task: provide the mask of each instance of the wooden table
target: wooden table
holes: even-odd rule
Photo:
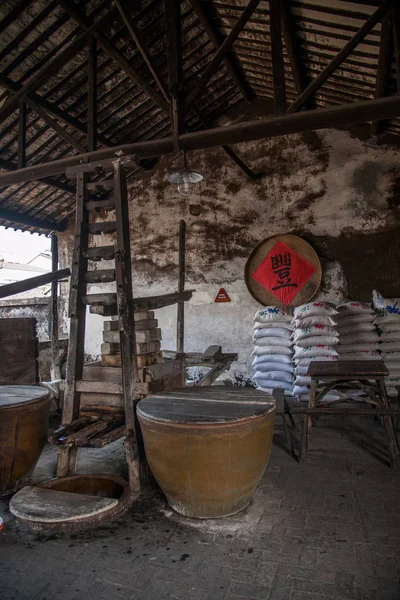
[[[340,361],[334,362],[330,361],[312,362],[309,367],[307,374],[312,378],[310,396],[306,413],[304,417],[301,435],[300,454],[300,461],[305,458],[309,445],[309,440],[313,422],[313,416],[320,414],[339,414],[353,416],[368,416],[380,414],[388,450],[390,467],[394,464],[398,448],[393,418],[396,411],[390,409],[384,378],[390,373],[381,360],[375,361]],[[334,388],[339,386],[345,389],[347,397],[331,401],[325,401],[322,409],[321,404],[325,396]],[[353,398],[349,397],[349,390],[354,389],[363,391],[363,397],[357,397],[355,400],[366,402],[372,407],[355,407]],[[336,407],[331,409],[332,405],[350,401],[351,407]],[[372,413],[371,408],[376,409]]]

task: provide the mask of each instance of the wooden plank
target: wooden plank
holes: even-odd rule
[[[387,95],[391,68],[393,47],[392,26],[392,17],[390,12],[382,20],[378,63],[376,75],[376,80],[374,97],[377,98],[383,97]],[[376,136],[380,130],[380,121],[373,121],[371,124],[371,133]]]
[[[106,197],[108,198],[101,199],[91,200],[86,203],[86,207],[88,211],[111,210],[115,209],[115,203],[113,197]]]
[[[364,379],[387,376],[389,372],[382,360],[366,361],[359,360],[349,361],[342,361],[331,361],[311,362],[308,369],[307,375],[314,377],[318,377],[322,378],[327,377],[334,377],[339,378],[346,377],[350,377],[354,379],[360,378],[364,378]]]
[[[70,284],[69,312],[70,320],[70,326],[69,345],[67,359],[66,386],[64,396],[62,415],[62,424],[68,424],[79,416],[80,398],[75,389],[76,381],[81,379],[83,370],[86,314],[86,307],[82,301],[85,290],[84,274],[87,270],[87,260],[81,251],[87,247],[88,239],[87,225],[89,220],[85,205],[87,193],[86,186],[87,174],[81,174],[77,176],[76,189],[76,218],[73,257],[72,261],[73,269]]]
[[[394,47],[396,70],[397,92],[400,95],[400,7],[398,2],[395,2],[392,13],[393,25],[393,31]]]
[[[97,283],[102,283],[111,282],[115,281],[115,269],[99,269],[95,270],[88,271],[85,275],[85,281],[90,284]]]
[[[0,379],[0,385],[37,385],[38,381],[38,367],[36,358],[32,358],[21,361],[17,361],[13,358],[9,362],[1,360]]]
[[[82,296],[82,303],[86,305],[98,305],[111,306],[116,305],[117,299],[117,294],[112,292],[108,293],[86,294]]]
[[[161,308],[175,304],[180,301],[188,301],[192,296],[194,290],[187,290],[181,293],[177,292],[156,296],[143,297],[139,298],[134,298],[133,301],[134,310],[140,310],[146,308],[152,310]]]
[[[186,237],[186,224],[184,220],[180,220],[179,237],[179,260],[178,283],[178,293],[183,295],[185,286],[185,263],[186,255],[185,251]],[[184,349],[184,301],[180,300],[177,305],[177,352],[183,355]],[[182,364],[182,371],[183,369],[183,362]]]
[[[161,347],[160,342],[149,342],[145,343],[136,343],[136,351],[138,355],[153,353],[160,351]],[[101,354],[118,354],[121,352],[121,348],[120,344],[114,343],[103,342],[101,345]]]
[[[202,356],[205,361],[219,359],[222,355],[222,347],[218,345],[210,345],[204,352]]]
[[[97,363],[83,366],[83,381],[95,381],[102,382],[100,381],[109,382],[122,383],[122,371],[120,367],[108,367]]]
[[[153,320],[155,316],[155,315],[154,311],[138,310],[134,312],[134,316],[135,324],[139,321],[146,320]]]
[[[115,249],[115,245],[108,245],[104,246],[92,247],[85,249],[84,253],[86,258],[92,261],[109,260],[114,259]]]
[[[232,78],[240,91],[245,101],[249,102],[255,99],[255,94],[250,85],[244,76],[242,71],[237,63],[232,56],[229,54],[223,57],[223,61]],[[216,50],[220,48],[222,42],[217,30],[213,25],[206,11],[206,7],[205,3],[198,0],[190,0],[190,3]]]
[[[17,337],[36,338],[36,318],[28,317],[8,317],[6,318],[0,318],[0,339],[6,335],[12,334]]]
[[[90,313],[94,314],[98,314],[105,317],[110,317],[114,316],[118,314],[118,311],[116,303],[115,304],[107,305],[91,305],[89,311],[90,309]]]
[[[222,60],[231,49],[234,43],[257,7],[260,1],[261,0],[249,0],[246,6],[227,37],[219,48],[214,56],[198,78],[193,88],[187,97],[185,104],[185,113],[192,104],[199,96],[211,77],[217,70]]]
[[[164,363],[156,364],[146,367],[145,372],[145,381],[150,382],[155,381],[161,379],[165,379],[182,372],[181,371],[181,362],[179,359],[177,360],[168,361]]]
[[[145,330],[149,330],[154,329],[158,327],[158,319],[140,320],[135,320],[135,331]],[[119,331],[119,325],[118,321],[105,321],[103,324],[103,331]]]
[[[308,86],[291,106],[287,110],[288,114],[296,112],[302,108],[308,99],[315,94],[315,93],[346,59],[358,45],[371,31],[381,20],[392,7],[392,0],[385,0],[367,20],[351,39],[345,45],[314,80]]]
[[[112,179],[105,179],[101,180],[92,182],[88,182],[87,189],[92,192],[101,192],[105,190],[110,191],[114,190],[114,180]]]
[[[88,229],[90,234],[94,235],[107,234],[114,233],[116,230],[116,225],[115,221],[106,221],[104,222],[99,222],[89,223]]]
[[[286,99],[285,76],[283,56],[282,43],[281,18],[280,0],[270,0],[269,4],[270,8],[270,28],[272,64],[274,91],[274,100],[275,114],[284,114],[286,110]]]
[[[290,64],[292,75],[296,88],[298,94],[300,95],[306,87],[304,69],[302,66],[301,61],[300,43],[296,33],[293,15],[291,14],[289,0],[280,0],[280,7],[282,23],[282,30],[286,51]]]
[[[125,435],[125,424],[115,428],[110,431],[106,432],[102,435],[97,437],[93,440],[91,440],[87,443],[87,447],[98,448],[102,448],[107,445],[119,439]]]
[[[71,273],[69,268],[60,270],[33,277],[23,280],[0,286],[0,298],[4,298],[13,295],[27,291],[35,288],[44,285],[69,277]]]
[[[26,161],[26,103],[22,98],[19,102],[19,114],[18,137],[18,157],[17,161],[18,169],[24,168]]]
[[[97,41],[93,34],[88,36],[88,63],[87,67],[88,71],[88,99],[87,122],[88,133],[87,134],[87,145],[89,151],[95,151],[97,148]]]
[[[64,444],[67,437],[71,434],[80,430],[80,429],[89,425],[93,422],[93,419],[85,418],[78,418],[69,424],[58,428],[52,433],[48,437],[48,442],[53,445],[56,444]]]
[[[91,393],[114,394],[123,394],[123,388],[122,383],[120,383],[109,381],[86,381],[82,380],[76,382],[76,390],[79,392]]]
[[[183,101],[183,83],[182,50],[181,11],[181,3],[174,0],[165,0],[167,47],[166,46],[168,73],[169,91],[171,99],[171,122],[172,134],[176,139],[185,131],[185,125]]]
[[[163,362],[162,352],[155,352],[137,356],[138,369],[141,369],[150,365],[157,364]],[[121,367],[121,357],[120,353],[111,355],[105,354],[101,355],[101,361],[102,365],[112,367]]]
[[[156,341],[160,341],[162,338],[161,328],[155,328],[154,329],[136,330],[135,335],[137,343],[146,343]],[[103,330],[103,341],[113,344],[119,344],[120,338],[120,331],[109,331]]]

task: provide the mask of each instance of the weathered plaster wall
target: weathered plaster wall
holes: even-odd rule
[[[163,293],[176,289],[179,221],[183,217],[187,223],[187,287],[196,289],[192,299],[186,306],[186,350],[202,350],[211,344],[221,344],[226,352],[239,352],[239,361],[233,365],[230,377],[248,377],[253,314],[258,306],[247,291],[243,277],[245,262],[252,249],[265,238],[278,233],[297,233],[310,241],[319,253],[324,267],[324,278],[320,296],[338,301],[348,294],[353,298],[369,299],[374,286],[386,294],[400,295],[400,248],[396,240],[400,225],[399,210],[394,199],[395,180],[400,168],[400,151],[385,147],[374,147],[342,131],[327,130],[240,145],[237,149],[241,157],[257,171],[265,171],[265,177],[254,183],[219,149],[191,153],[189,163],[206,177],[189,199],[184,199],[166,179],[168,173],[180,167],[179,159],[163,158],[156,169],[141,176],[130,187],[131,231],[135,294]],[[157,314],[163,330],[164,348],[175,348],[175,327],[176,307],[168,307]],[[90,315],[88,326],[87,351],[89,355],[98,355],[101,339],[102,317]],[[72,247],[72,230],[60,236],[64,263]],[[214,299],[220,287],[225,287],[232,300],[230,304],[215,304]]]

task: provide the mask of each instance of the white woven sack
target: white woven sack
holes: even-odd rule
[[[292,322],[284,321],[270,321],[266,322],[255,322],[254,325],[254,330],[262,329],[281,328],[285,329],[289,331],[292,331],[293,327]]]
[[[372,332],[376,331],[376,327],[372,322],[358,323],[349,326],[345,326],[339,325],[337,329],[340,336],[345,335],[356,334],[361,333]]]
[[[308,367],[311,362],[332,361],[336,361],[338,360],[338,356],[330,356],[322,355],[320,356],[316,356],[301,358],[295,359],[296,368],[299,367],[303,366],[307,366]]]
[[[379,333],[375,330],[373,331],[356,333],[348,335],[340,335],[340,344],[346,345],[347,344],[358,344],[366,342],[367,343],[374,343],[379,341]]]
[[[273,371],[282,371],[288,373],[293,373],[294,369],[293,365],[279,362],[262,362],[254,366],[257,370],[262,372]]]
[[[297,366],[294,372],[296,376],[304,376],[306,375],[308,371],[309,365],[305,365],[307,366]]]
[[[333,346],[339,343],[339,338],[334,336],[329,336],[321,335],[319,336],[315,336],[301,339],[295,342],[296,346],[302,348],[312,346],[317,346],[322,344],[328,346]]]
[[[400,369],[396,369],[398,370],[390,370],[389,372],[389,376],[386,378],[390,380],[396,379],[399,379],[400,377]]]
[[[336,336],[336,338],[338,334],[335,328],[330,326],[324,325],[316,325],[305,328],[297,328],[293,333],[293,341],[295,342],[298,340],[315,336],[323,335]]]
[[[260,355],[256,355],[251,363],[253,368],[259,364],[269,362],[275,362],[283,364],[285,363],[291,365],[292,363],[292,359],[291,355],[274,354],[268,355],[269,354],[264,354]]]
[[[396,352],[400,352],[400,342],[385,342],[380,344],[380,348],[381,352],[390,353]]]
[[[342,313],[338,315],[338,323],[339,327],[349,327],[356,324],[365,323],[373,323],[375,318],[374,314],[367,313],[351,314],[346,314]]]
[[[282,345],[278,346],[272,345],[264,346],[256,345],[252,353],[252,356],[267,355],[271,355],[276,354],[278,355],[283,354],[292,355],[292,351],[290,347],[284,346]]]
[[[278,389],[282,389],[289,394],[293,394],[293,385],[287,382],[281,381],[277,381],[262,379],[256,379],[252,378],[256,384],[258,389],[271,393],[270,389],[271,390]]]
[[[280,337],[276,337],[271,336],[267,337],[262,337],[257,339],[253,338],[253,343],[258,346],[284,346],[290,348],[293,344],[291,340]]]
[[[297,307],[294,310],[294,315],[295,319],[300,319],[306,317],[319,315],[324,316],[330,316],[338,314],[338,312],[334,304],[327,302],[310,302]]]
[[[338,322],[337,317],[333,317],[320,315],[316,315],[312,316],[305,316],[302,318],[295,318],[292,322],[294,327],[306,328],[312,326],[317,325],[336,326]]]
[[[352,301],[344,303],[337,306],[340,315],[345,314],[347,315],[364,313],[371,314],[373,313],[373,309],[370,303],[358,301]]]
[[[377,291],[373,289],[373,303],[374,307],[380,311],[384,311],[389,314],[396,314],[400,315],[400,298],[385,298]]]
[[[279,306],[268,306],[257,310],[254,317],[254,321],[258,322],[279,321],[285,321],[290,322],[293,317],[293,309],[289,307]]]
[[[293,374],[282,371],[256,371],[253,377],[256,381],[265,379],[273,381],[284,381],[288,383],[293,383]]]
[[[313,345],[315,346],[309,346],[304,348],[300,347],[296,347],[295,350],[294,357],[299,359],[308,357],[323,356],[338,356],[338,353],[335,347],[327,345],[317,345],[319,346]]]
[[[254,339],[269,338],[278,338],[282,339],[291,340],[291,331],[281,328],[269,328],[267,329],[259,329],[255,330],[252,337],[254,341]]]
[[[378,343],[369,343],[363,342],[359,344],[343,344],[341,343],[336,347],[340,355],[341,354],[347,354],[353,352],[373,352],[379,350],[380,344]]]
[[[309,391],[310,391],[308,387],[304,386],[294,386],[293,389],[293,396],[300,397],[304,395],[307,395],[307,401],[308,399]]]
[[[344,353],[340,353],[340,361],[350,360],[348,361],[355,360],[379,360],[380,356],[379,352],[375,351],[369,352],[371,351],[357,351],[359,352]]]
[[[381,328],[382,326],[391,324],[395,325],[399,325],[400,323],[400,315],[394,314],[388,314],[386,315],[379,315],[374,319],[374,323],[377,327]]]
[[[384,333],[380,336],[380,340],[382,343],[393,342],[400,342],[400,331],[396,331],[398,332],[392,332]]]
[[[309,386],[311,383],[311,377],[309,376],[297,376],[294,382],[294,385],[297,386]]]

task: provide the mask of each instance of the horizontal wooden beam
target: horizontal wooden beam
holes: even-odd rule
[[[50,178],[45,177],[41,179],[41,183],[45,184],[49,186],[74,195],[75,193],[75,187],[63,182]],[[17,164],[11,161],[5,160],[7,159],[0,158],[0,168],[10,172],[18,170]]]
[[[29,227],[50,232],[51,231],[63,232],[66,227],[66,222],[59,223],[55,223],[50,221],[39,219],[22,214],[16,211],[0,207],[0,219],[20,226]]]
[[[391,97],[356,102],[338,106],[306,111],[241,123],[183,134],[177,140],[179,149],[189,151],[225,145],[235,144],[327,128],[343,127],[352,124],[400,117],[400,95]],[[171,137],[161,139],[139,142],[98,150],[94,152],[61,159],[55,161],[27,167],[23,169],[9,173],[0,174],[0,187],[17,184],[54,175],[65,173],[67,168],[76,166],[85,162],[116,159],[124,155],[135,155],[140,158],[156,157],[176,152],[176,141]]]
[[[0,286],[0,298],[3,298],[17,294],[45,285],[64,279],[70,276],[70,268],[54,271],[41,275],[33,277],[23,280]]]

